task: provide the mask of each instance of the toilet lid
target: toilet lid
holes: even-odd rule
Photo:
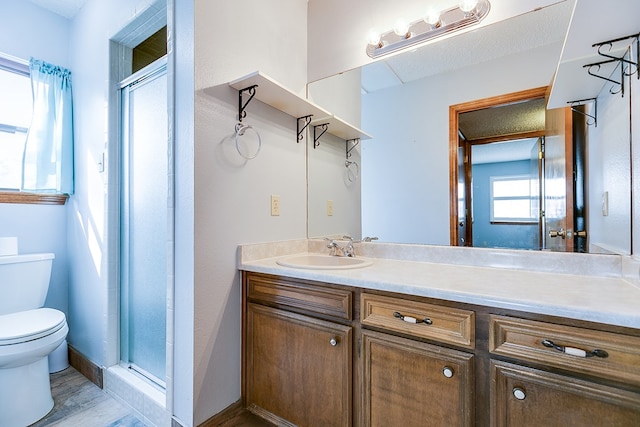
[[[0,346],[19,343],[39,338],[53,333],[63,327],[66,322],[65,314],[58,310],[47,308],[42,308],[38,309],[7,314],[5,315],[0,315]]]

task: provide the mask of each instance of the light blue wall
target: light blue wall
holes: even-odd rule
[[[295,118],[255,99],[247,106],[247,117],[242,122],[250,124],[261,134],[262,148],[256,159],[245,161],[236,151],[233,134],[238,112],[238,92],[227,85],[230,81],[259,70],[297,94],[304,96],[306,84],[306,60],[307,0],[246,0],[239,2],[224,0],[196,0],[195,4],[194,51],[195,90],[194,179],[194,286],[194,426],[199,424],[239,399],[241,391],[241,285],[236,263],[237,245],[244,243],[305,238],[307,213],[306,156],[308,140],[297,143]],[[281,195],[281,216],[271,216],[269,207],[271,194]],[[178,150],[183,141],[177,140]]]
[[[473,247],[532,249],[538,249],[538,225],[508,224],[491,224],[490,219],[490,177],[495,176],[520,175],[528,175],[530,171],[530,162],[526,160],[519,161],[483,164],[474,165],[472,170],[473,180]]]
[[[551,45],[444,73],[363,95],[362,128],[374,138],[362,142],[362,235],[374,235],[386,242],[419,243],[449,245],[449,106],[461,103],[547,85],[551,81],[560,45]]]
[[[0,208],[0,236],[18,236],[18,252],[51,252],[55,254],[49,291],[45,305],[68,313],[68,269],[69,259],[67,253],[66,230],[66,206],[52,205],[2,204]],[[0,27],[0,53],[27,60],[32,56],[60,66],[68,67],[70,62],[68,45],[70,36],[69,21],[57,15],[44,10],[27,1],[0,0],[0,16],[3,17]]]
[[[0,0],[0,16],[2,20],[0,27],[0,52],[27,60],[32,56],[60,66],[69,67],[70,61],[69,39],[70,35],[70,24],[69,20],[41,8],[28,1],[20,0]]]

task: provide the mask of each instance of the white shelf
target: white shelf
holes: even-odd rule
[[[242,90],[252,86],[257,85],[254,98],[294,117],[299,118],[311,115],[312,119],[311,125],[315,124],[330,123],[327,132],[345,140],[358,138],[361,139],[371,139],[370,135],[337,117],[321,107],[297,95],[274,80],[259,71],[257,71],[245,76],[229,82],[229,85],[236,90]]]
[[[328,111],[297,95],[274,80],[258,71],[257,71],[228,83],[233,89],[241,90],[254,85],[258,86],[255,93],[255,98],[265,103],[296,118],[304,117],[310,115],[314,118],[330,115]]]
[[[329,116],[312,119],[311,126],[315,126],[328,123],[328,127],[327,132],[345,140],[359,139],[364,140],[373,138],[371,136],[362,130],[351,125],[333,114]]]
[[[599,78],[589,75],[584,65],[601,61],[608,59],[597,54],[597,48],[592,47],[594,43],[599,43],[638,33],[637,17],[640,12],[640,2],[633,2],[626,0],[609,0],[605,6],[600,2],[588,2],[582,1],[577,3],[574,10],[552,86],[547,108],[555,108],[566,107],[570,101],[597,97],[603,89],[608,90],[612,85]],[[614,70],[610,67],[603,66],[598,74],[607,76]],[[616,23],[613,25],[594,25],[594,16],[601,22]],[[614,74],[613,78],[618,80],[619,76]]]

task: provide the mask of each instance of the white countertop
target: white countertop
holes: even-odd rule
[[[319,270],[284,267],[276,263],[278,259],[290,257],[294,253],[257,259],[243,258],[241,249],[238,268],[243,270],[364,288],[380,290],[474,304],[570,318],[626,327],[640,328],[640,288],[621,277],[607,277],[474,266],[379,258],[371,258],[373,265],[361,268]]]

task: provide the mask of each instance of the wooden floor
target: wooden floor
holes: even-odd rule
[[[266,421],[255,415],[248,412],[243,412],[243,413],[229,421],[218,424],[217,427],[274,427],[274,425]]]
[[[44,418],[31,426],[39,427],[45,426],[92,427],[145,427],[147,426],[134,416],[132,411],[121,404],[73,368],[70,367],[58,373],[51,374],[51,383],[54,407],[50,413]]]

